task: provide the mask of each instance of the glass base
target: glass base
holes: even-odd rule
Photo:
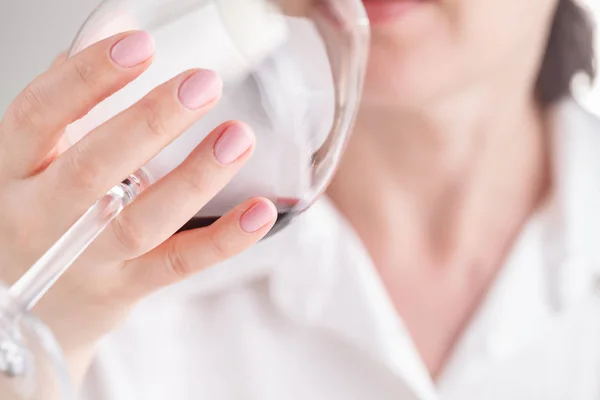
[[[0,400],[70,400],[74,398],[66,364],[60,347],[49,329],[30,313],[19,317],[14,303],[3,286],[0,286]]]

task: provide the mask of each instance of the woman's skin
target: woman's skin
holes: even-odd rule
[[[371,58],[360,116],[340,169],[327,194],[351,223],[366,246],[398,312],[406,324],[431,374],[435,377],[439,375],[456,342],[496,276],[520,231],[542,200],[549,187],[546,145],[545,112],[535,103],[534,90],[557,0],[437,0],[384,2],[364,0],[372,16],[373,32]],[[403,2],[406,8],[396,16],[394,8]]]
[[[437,377],[462,330],[492,282],[518,232],[540,202],[549,185],[545,147],[544,112],[534,102],[533,89],[556,0],[415,0],[398,16],[386,18],[386,8],[399,1],[364,0],[374,20],[371,58],[364,99],[352,141],[328,194],[361,236],[397,309],[407,325],[432,375]],[[15,100],[0,123],[0,281],[13,283],[98,197],[152,157],[212,107],[220,95],[220,81],[210,72],[187,72],[164,84],[133,108],[112,119],[59,157],[55,149],[65,126],[142,73],[151,64],[153,45],[145,33],[123,34],[102,41],[39,77]],[[211,134],[180,168],[142,195],[97,241],[40,304],[35,312],[55,331],[64,348],[75,380],[81,381],[100,338],[113,329],[142,297],[245,250],[266,234],[276,219],[276,209],[266,199],[250,199],[211,227],[170,237],[204,204],[221,189],[250,156],[255,141],[251,131],[242,123],[228,122]]]

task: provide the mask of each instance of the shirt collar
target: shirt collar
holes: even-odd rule
[[[583,109],[573,99],[567,99],[555,106],[552,116],[553,132],[554,137],[553,144],[555,191],[557,222],[562,230],[565,250],[568,254],[584,257],[589,261],[598,262],[600,258],[599,242],[600,235],[600,123],[597,118]]]
[[[302,325],[308,325],[334,335],[376,362],[384,364],[390,372],[402,376],[405,384],[399,388],[403,398],[436,399],[434,387],[405,327],[395,311],[377,275],[367,251],[352,229],[327,199],[322,199],[288,231],[288,248],[271,275],[270,293],[275,305],[279,307],[284,315]]]
[[[600,211],[596,206],[600,200],[597,189],[600,182],[600,166],[595,156],[600,150],[599,132],[600,122],[582,109],[570,98],[556,105],[551,115],[552,129],[553,192],[547,202],[531,220],[522,233],[505,265],[455,351],[440,382],[440,390],[451,398],[458,398],[472,384],[485,385],[487,376],[494,367],[516,356],[528,346],[547,336],[546,332],[553,332],[564,316],[595,294],[594,284],[598,280],[600,248],[594,242],[600,239]]]
[[[573,99],[567,99],[556,105],[552,114],[553,138],[554,194],[549,207],[550,229],[547,229],[547,241],[548,261],[554,275],[550,289],[555,292],[554,306],[558,309],[567,307],[589,293],[590,287],[597,282],[600,271],[600,158],[600,121],[594,116],[586,111]]]

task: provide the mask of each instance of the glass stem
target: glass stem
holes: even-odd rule
[[[130,203],[150,184],[150,179],[144,172],[140,170],[118,185],[114,187],[82,216],[18,281],[9,289],[8,294],[18,305],[21,310],[14,310],[17,314],[31,310],[41,298],[115,218]]]

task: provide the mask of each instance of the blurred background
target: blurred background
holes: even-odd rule
[[[0,65],[0,116],[9,103],[22,89],[30,81],[50,64],[56,55],[68,48],[78,29],[86,17],[100,1],[98,0],[1,0],[0,5],[0,52],[2,61]],[[596,84],[590,91],[584,83],[577,91],[581,102],[592,111],[600,115],[600,84]],[[590,8],[596,20],[600,22],[600,0],[582,0]],[[600,32],[598,32],[597,48],[600,55]]]

